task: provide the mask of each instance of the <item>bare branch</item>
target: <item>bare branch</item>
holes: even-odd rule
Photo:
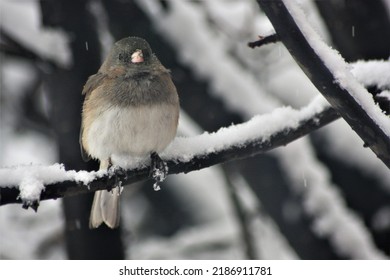
[[[254,48],[256,47],[260,47],[267,44],[279,42],[280,40],[278,34],[273,34],[268,36],[262,37],[264,36],[259,36],[259,40],[252,42],[248,42],[248,47]]]

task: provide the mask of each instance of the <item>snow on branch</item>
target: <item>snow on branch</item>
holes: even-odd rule
[[[358,83],[349,71],[349,66],[338,53],[329,47],[321,40],[319,36],[307,22],[303,13],[294,1],[278,1],[258,0],[259,5],[269,18],[281,40],[305,73],[317,88],[329,102],[340,114],[357,134],[361,137],[367,146],[390,168],[390,120],[380,109],[374,102],[372,97],[361,84]]]
[[[214,22],[222,21],[223,28],[226,27],[225,23],[234,22],[237,34],[230,31],[228,38],[241,38],[239,34],[243,29],[247,30],[251,29],[251,24],[237,29],[237,22],[240,22],[240,17],[233,17],[225,14],[226,2],[211,1],[201,2],[207,7],[208,17],[200,5],[195,5],[191,2],[181,1],[170,2],[169,13],[159,9],[161,3],[157,1],[137,1],[144,6],[144,11],[148,14],[155,25],[173,45],[177,46],[177,50],[184,61],[201,76],[210,81],[213,93],[224,102],[226,106],[244,118],[248,118],[259,113],[268,112],[283,105],[259,82],[258,76],[262,73],[255,70],[256,78],[252,79],[253,74],[245,67],[241,67],[235,56],[231,56],[232,45],[230,41],[211,29],[208,23],[210,19]],[[293,191],[301,196],[306,214],[313,219],[313,224],[318,225],[316,233],[322,238],[327,237],[331,244],[347,258],[356,259],[373,259],[384,258],[370,238],[370,233],[356,214],[346,206],[343,196],[337,191],[338,187],[333,184],[326,168],[323,164],[319,162],[308,139],[302,139],[274,154],[284,166],[284,169],[293,185]],[[351,64],[351,71],[361,84],[367,86],[379,86],[385,84],[387,74],[385,61],[371,61]],[[254,42],[250,46],[258,47],[268,43],[275,43],[279,36],[271,35]],[[355,156],[364,151],[359,143]],[[182,26],[192,26],[190,32]],[[377,68],[383,71],[372,71],[368,68]],[[258,30],[255,26],[252,34],[257,34]],[[154,3],[153,7],[146,7],[148,3]],[[304,176],[305,184],[301,183]],[[236,53],[245,56],[249,54]],[[181,22],[179,27],[176,22]],[[202,52],[202,56],[197,55]]]
[[[53,30],[41,28],[41,20],[39,11],[36,10],[38,6],[32,2],[27,2],[23,3],[16,1],[0,1],[0,9],[7,12],[2,13],[2,18],[0,32],[2,36],[6,35],[6,42],[11,43],[13,47],[17,47],[18,55],[23,55],[32,58],[36,58],[41,61],[50,62],[63,67],[69,67],[72,63],[72,56],[69,46],[71,39],[65,32],[57,30]],[[1,47],[7,52],[6,46],[1,43]],[[13,42],[18,42],[16,46]],[[34,40],[29,39],[34,37]]]
[[[296,110],[289,107],[279,108],[268,114],[256,116],[247,122],[221,129],[214,133],[204,133],[198,136],[186,138],[178,136],[161,156],[167,162],[170,174],[185,173],[233,160],[249,157],[287,144],[333,121],[339,117],[335,110],[330,107],[322,98],[317,98],[301,110]],[[31,207],[36,209],[40,200],[53,199],[86,193],[104,189],[112,189],[120,179],[124,185],[149,178],[149,163],[143,162],[136,164],[127,162],[118,156],[115,163],[126,169],[126,172],[105,171],[66,171],[63,165],[57,164],[48,167],[40,166],[29,166],[0,169],[0,205],[12,203],[22,203],[25,208]]]
[[[351,64],[352,67],[351,72],[356,79],[366,87],[370,87],[374,86],[380,89],[390,89],[390,60],[374,60],[364,61],[360,60]]]
[[[216,36],[215,32],[211,29],[208,23],[209,19],[204,11],[200,6],[190,1],[174,1],[170,3],[170,9],[168,13],[164,12],[159,1],[138,1],[140,6],[149,17],[156,27],[172,45],[174,45],[182,62],[190,67],[200,77],[210,82],[211,89],[210,93],[222,101],[228,110],[238,113],[246,119],[258,114],[272,111],[275,108],[281,106],[265,88],[259,81],[258,72],[255,76],[233,58],[229,44],[220,36]],[[210,1],[205,1],[204,4],[218,2]],[[176,24],[180,21],[180,25]]]

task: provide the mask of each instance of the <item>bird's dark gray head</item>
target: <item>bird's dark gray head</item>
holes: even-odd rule
[[[141,38],[137,37],[127,37],[116,42],[112,48],[107,58],[102,67],[107,69],[113,66],[138,67],[138,66],[151,64],[155,59],[155,57],[147,41]]]

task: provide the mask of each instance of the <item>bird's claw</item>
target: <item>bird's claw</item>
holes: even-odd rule
[[[155,182],[153,186],[154,190],[157,191],[161,190],[160,183],[164,181],[166,178],[168,174],[168,167],[166,163],[161,159],[157,153],[152,153],[151,156],[151,167],[150,174],[152,178],[153,178]]]
[[[120,189],[120,193],[121,193],[123,188],[122,185],[122,176],[126,181],[128,178],[126,170],[119,166],[110,165],[108,172],[110,173],[109,178],[113,177],[113,175],[115,180],[114,187],[114,188],[117,187]]]

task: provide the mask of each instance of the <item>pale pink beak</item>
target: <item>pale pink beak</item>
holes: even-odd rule
[[[142,50],[137,49],[131,56],[131,62],[134,63],[140,63],[144,61]]]

